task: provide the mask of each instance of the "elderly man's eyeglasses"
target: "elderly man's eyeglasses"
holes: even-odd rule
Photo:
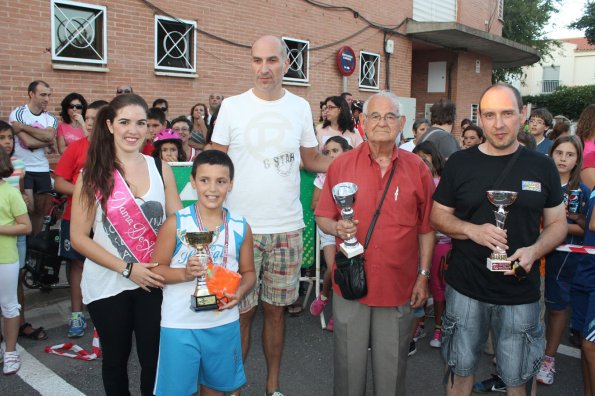
[[[373,113],[371,114],[366,116],[367,120],[368,118],[372,124],[376,124],[380,122],[382,119],[389,125],[396,125],[401,116],[399,116],[393,113],[388,113],[383,116],[382,116],[378,113]]]
[[[129,89],[117,89],[117,94],[128,94],[133,92]]]

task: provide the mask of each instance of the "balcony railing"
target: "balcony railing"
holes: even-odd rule
[[[542,93],[550,93],[555,91],[560,85],[560,81],[558,80],[543,80],[542,83]]]

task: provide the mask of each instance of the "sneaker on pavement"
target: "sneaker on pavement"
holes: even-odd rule
[[[417,342],[420,339],[426,337],[425,327],[423,325],[419,324],[418,324],[415,331],[413,338],[413,340]]]
[[[430,342],[430,346],[434,348],[440,348],[441,346],[441,340],[442,338],[440,329],[435,329],[431,340]]]
[[[506,386],[500,377],[492,373],[492,377],[484,381],[478,382],[473,385],[473,393],[480,393],[499,392],[506,393]]]
[[[551,357],[546,356],[543,361],[539,370],[536,376],[536,381],[542,384],[550,385],[554,383],[555,365],[555,359]]]
[[[6,375],[15,374],[19,370],[21,366],[21,362],[19,354],[15,351],[16,352],[5,352],[4,356],[3,373]]]
[[[324,297],[321,293],[311,304],[310,309],[310,313],[314,316],[319,316],[323,311],[328,302],[328,298]]]
[[[334,322],[333,318],[330,318],[325,328],[325,330],[330,331],[328,332],[333,332],[334,330]]]
[[[86,321],[84,316],[82,312],[73,312],[69,323],[70,329],[69,327],[68,338],[78,338],[83,336],[85,332],[86,326]]]
[[[416,345],[416,341],[414,340],[413,340],[410,342],[408,356],[410,356],[414,355],[417,351]]]
[[[266,392],[265,391],[265,396],[284,396],[281,392],[281,391],[277,389],[278,390],[274,390],[276,391],[272,393]]]

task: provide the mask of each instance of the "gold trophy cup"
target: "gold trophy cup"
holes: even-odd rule
[[[504,208],[512,204],[517,200],[518,192],[497,190],[491,190],[486,192],[489,201],[499,209],[494,212],[496,219],[496,226],[503,230],[508,213]],[[506,251],[500,247],[496,247],[496,249],[487,260],[487,268],[492,271],[501,272],[508,271],[512,269],[511,261],[508,258]]]
[[[178,236],[183,243],[195,249],[202,265],[206,268],[209,262],[209,255],[207,252],[206,247],[213,242],[215,234],[213,231],[187,232],[182,232],[178,229]],[[215,295],[210,293],[206,283],[206,277],[204,275],[196,278],[196,287],[194,292],[191,296],[191,309],[198,312],[199,311],[212,310],[218,309],[217,299]]]

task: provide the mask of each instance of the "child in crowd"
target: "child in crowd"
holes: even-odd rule
[[[69,330],[67,334],[69,338],[83,337],[87,325],[85,316],[82,311],[83,306],[82,299],[81,282],[83,270],[83,265],[85,258],[72,247],[70,235],[70,226],[72,203],[72,196],[74,192],[74,185],[81,171],[85,164],[96,117],[99,110],[107,104],[103,99],[90,103],[86,111],[84,123],[87,133],[86,137],[75,141],[68,145],[60,159],[54,171],[55,177],[54,189],[58,192],[67,196],[67,204],[61,221],[59,255],[70,260],[70,272],[71,316],[69,322]]]
[[[153,142],[154,148],[152,155],[155,158],[159,158],[163,161],[170,162],[186,162],[186,155],[183,148],[180,135],[175,131],[171,129],[164,129],[155,135]]]
[[[536,151],[548,156],[553,142],[546,138],[546,133],[553,124],[553,116],[547,109],[543,108],[532,110],[529,120],[529,132],[534,136],[536,143]]]
[[[442,318],[445,308],[445,291],[446,285],[444,277],[445,267],[447,256],[452,247],[451,238],[437,231],[436,236],[436,244],[433,252],[430,280],[430,289],[433,299],[435,318],[434,332],[430,341],[430,346],[436,348],[440,348],[442,339],[441,332]],[[413,152],[432,164],[435,185],[438,185],[445,161],[439,150],[430,141],[425,141],[415,147]],[[468,130],[474,126],[470,126],[466,129]],[[418,332],[423,332],[423,324],[422,329]]]
[[[553,251],[545,257],[545,292],[544,296],[546,308],[546,343],[545,356],[538,373],[536,377],[538,382],[549,385],[553,384],[555,369],[555,355],[567,324],[570,302],[570,289],[581,254]],[[560,175],[561,185],[567,204],[568,234],[564,244],[583,244],[585,214],[588,208],[584,204],[588,199],[590,191],[580,180],[580,172],[582,165],[582,144],[577,136],[565,136],[555,140],[550,151],[550,155],[553,159]],[[568,199],[571,190],[581,190],[581,199],[578,205],[579,213],[569,213],[568,208]]]
[[[27,207],[20,192],[4,179],[12,175],[14,170],[9,157],[4,150],[0,150],[0,290],[0,309],[4,319],[5,353],[0,347],[0,361],[4,361],[3,370],[4,375],[17,373],[21,365],[20,357],[16,349],[16,343],[19,331],[19,313],[20,307],[17,296],[17,287],[19,276],[19,258],[17,248],[17,236],[29,234],[32,228],[27,212]]]
[[[150,108],[147,113],[147,125],[148,131],[146,141],[144,146],[142,150],[143,154],[148,155],[152,155],[153,151],[154,151],[153,140],[157,133],[162,130],[167,128],[167,121],[165,113],[161,109],[155,108]]]
[[[464,129],[462,135],[462,143],[463,149],[466,149],[482,143],[485,141],[483,131],[479,126],[471,124]]]
[[[175,216],[169,217],[160,229],[152,260],[160,264],[153,270],[164,277],[166,285],[163,294],[159,361],[155,389],[156,395],[188,395],[196,393],[200,383],[200,395],[222,395],[226,392],[234,392],[246,383],[242,357],[238,303],[256,282],[253,255],[253,242],[251,230],[245,219],[230,212],[222,206],[233,185],[234,168],[231,159],[226,154],[216,150],[208,150],[198,155],[194,161],[190,181],[198,196],[196,204],[178,211]],[[195,249],[183,239],[186,232],[207,231],[215,231],[214,241],[209,245],[207,251],[213,263],[243,275],[236,294],[225,294],[228,302],[220,305],[218,310],[196,312],[190,308],[190,296],[195,292],[196,278],[206,274],[206,269],[195,254]]]
[[[12,175],[5,179],[7,182],[20,191],[29,211],[33,210],[32,202],[24,190],[24,185],[25,165],[23,160],[14,156],[15,146],[15,138],[13,129],[9,123],[0,120],[0,145],[6,154],[10,156],[11,162],[14,170]],[[25,337],[35,340],[44,340],[48,338],[47,334],[42,327],[35,328],[25,320],[25,307],[24,302],[23,279],[24,271],[21,270],[25,267],[26,257],[26,235],[19,235],[17,238],[17,247],[19,258],[19,276],[17,293],[20,306],[21,304],[19,335]]]
[[[327,266],[323,278],[323,285],[321,293],[311,304],[310,309],[311,314],[318,317],[322,312],[327,304],[331,288],[331,267],[335,259],[336,251],[335,237],[324,233],[319,230],[320,241],[320,245],[323,251],[324,258]],[[326,141],[323,147],[323,153],[334,160],[343,153],[352,149],[346,139],[340,136],[331,136]],[[315,210],[317,204],[327,175],[319,172],[314,182],[314,190],[311,203],[312,210]],[[332,317],[327,324],[326,330],[333,331],[334,325]]]
[[[580,332],[581,346],[581,358],[582,362],[584,395],[595,395],[595,256],[591,254],[584,254],[580,256],[575,275],[572,283],[570,295],[572,309],[571,318],[571,327]],[[587,207],[588,207],[586,222],[584,241],[585,246],[595,246],[595,217],[592,215],[595,208],[595,193],[591,192]]]

